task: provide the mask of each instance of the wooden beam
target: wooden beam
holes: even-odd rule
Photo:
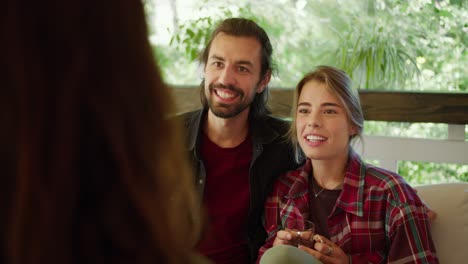
[[[360,90],[359,92],[362,106],[366,120],[405,122],[426,122],[456,124],[468,124],[468,93],[445,93],[423,92],[407,92]],[[289,89],[271,88],[269,103],[274,115],[281,117],[290,117],[293,98],[293,90]],[[177,104],[177,112],[184,112],[200,108],[199,89],[193,85],[189,87],[173,87],[174,96]]]
[[[174,97],[176,104],[176,109],[177,113],[181,113],[191,111],[200,108],[201,106],[200,96],[199,89],[196,87],[186,88],[188,87],[180,88],[182,87],[178,87],[172,89]]]
[[[461,124],[468,124],[468,93],[441,93],[419,92],[400,92],[378,91],[361,90],[360,95],[362,108],[363,108],[366,120],[390,121],[409,122],[427,122],[438,123]]]

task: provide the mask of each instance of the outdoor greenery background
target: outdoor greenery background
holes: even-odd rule
[[[165,0],[171,9],[172,24],[166,28],[157,27],[157,9],[163,0],[146,0],[146,6],[150,27],[153,33],[154,49],[166,82],[176,85],[198,85],[202,74],[198,56],[212,30],[221,19],[237,16],[251,18],[265,28],[271,39],[274,49],[274,60],[277,70],[270,86],[290,89],[308,72],[316,65],[332,65],[345,70],[352,78],[356,87],[362,89],[428,91],[468,93],[468,0],[462,0],[317,0],[254,0],[196,1],[192,3],[190,16],[184,17],[179,15],[180,4],[175,0]],[[468,165],[409,162],[399,162],[399,172],[411,183],[424,183],[468,181]],[[447,138],[447,125],[365,121],[365,134],[393,136],[431,138]],[[169,42],[156,41],[165,34],[171,35]],[[468,140],[468,129],[465,125],[465,140]]]

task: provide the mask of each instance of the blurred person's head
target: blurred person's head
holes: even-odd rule
[[[305,75],[296,86],[294,95],[293,110],[293,118],[289,134],[289,136],[296,150],[296,156],[299,160],[303,154],[308,158],[315,159],[328,159],[338,155],[347,155],[351,143],[357,138],[362,138],[364,118],[357,90],[352,88],[352,82],[348,75],[342,70],[328,66],[318,66],[315,70]]]
[[[230,18],[221,22],[212,33],[207,45],[200,56],[204,69],[204,77],[200,87],[200,95],[203,107],[211,110],[217,117],[228,118],[233,117],[244,111],[250,111],[250,116],[258,117],[272,112],[267,108],[268,94],[268,84],[270,80],[273,68],[271,59],[273,49],[267,34],[261,27],[252,20],[241,18]]]
[[[162,81],[148,39],[142,1],[85,1],[81,0],[45,1],[26,1],[8,0],[0,12],[0,73],[2,82],[0,100],[0,162],[2,169],[0,259],[12,263],[186,263],[199,229],[193,219],[197,214],[194,191],[178,131],[166,117],[172,104],[169,91]]]

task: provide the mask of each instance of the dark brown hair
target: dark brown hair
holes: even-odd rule
[[[0,12],[0,76],[3,83],[0,98],[0,121],[3,126],[0,132],[0,163],[2,167],[1,214],[0,262],[18,264],[43,263],[187,263],[200,228],[194,220],[198,213],[192,179],[183,152],[178,130],[166,117],[172,104],[168,88],[163,83],[148,41],[147,29],[142,2],[121,0],[103,1],[70,0],[54,1],[26,1],[8,0]]]
[[[261,62],[260,81],[264,79],[266,74],[273,71],[272,56],[273,49],[269,38],[265,30],[252,20],[243,18],[228,18],[221,22],[212,33],[207,45],[201,54],[201,61],[204,66],[206,66],[212,42],[217,35],[221,32],[236,37],[253,37],[259,42],[262,48],[261,51]],[[267,86],[262,92],[256,95],[251,105],[250,116],[259,117],[264,115],[271,114],[271,110],[267,106],[269,91]],[[203,107],[207,110],[208,104],[204,91],[204,84],[205,80],[203,80],[200,85],[200,96]]]

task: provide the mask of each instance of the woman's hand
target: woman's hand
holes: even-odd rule
[[[437,213],[434,211],[432,209],[425,201],[420,198],[422,202],[426,209],[428,217],[430,221],[434,221],[437,217]],[[413,188],[413,189],[417,195],[418,191],[418,190]]]
[[[292,239],[292,235],[288,232],[283,230],[281,230],[277,232],[277,235],[273,243],[273,246],[282,245],[289,245],[291,244],[290,241]]]
[[[316,243],[314,245],[314,250],[304,246],[299,246],[299,249],[303,250],[318,259],[325,264],[350,264],[350,258],[342,249],[332,242],[324,237],[319,235],[314,235],[313,239]]]

